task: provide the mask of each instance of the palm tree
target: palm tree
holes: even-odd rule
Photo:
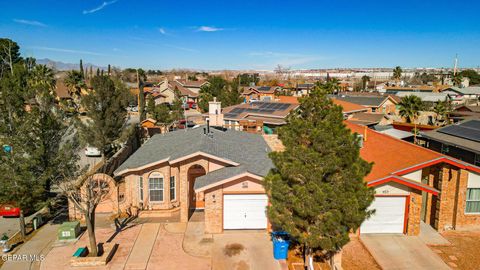
[[[393,79],[396,79],[394,80],[399,81],[401,78],[403,70],[402,70],[400,66],[398,66],[393,69]]]
[[[69,88],[69,92],[72,97],[79,97],[81,93],[81,89],[85,87],[86,87],[85,81],[84,81],[82,72],[76,70],[72,70],[67,73],[67,76],[64,81],[65,85]]]
[[[418,96],[412,95],[407,96],[403,97],[399,104],[400,107],[399,112],[400,116],[404,117],[406,119],[407,123],[415,123],[416,120],[424,106],[422,101]]]
[[[371,78],[369,76],[365,75],[361,77],[362,81],[362,87],[364,91],[365,91],[367,87],[367,83],[369,82]]]
[[[35,65],[29,77],[28,82],[34,92],[33,95],[37,103],[41,106],[42,110],[49,110],[50,105],[54,102],[54,91],[56,83],[53,70],[44,65]]]
[[[328,93],[332,94],[338,92],[340,89],[340,81],[336,78],[329,78],[329,80],[328,81],[324,83],[326,90],[327,88]]]
[[[445,124],[445,123],[448,119],[449,114],[451,111],[451,103],[448,101],[441,101],[443,102],[439,102],[433,107],[433,111],[436,114],[435,121],[437,125]]]

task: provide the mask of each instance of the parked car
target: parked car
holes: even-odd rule
[[[101,152],[98,148],[90,146],[87,146],[85,149],[85,155],[88,157],[99,157],[103,154]]]
[[[177,121],[174,126],[173,128],[173,125],[170,129],[170,131],[176,130],[180,129],[191,128],[195,127],[197,125],[192,121],[188,121],[184,119]]]
[[[0,216],[7,217],[19,217],[20,215],[20,208],[11,203],[8,203],[0,205]]]

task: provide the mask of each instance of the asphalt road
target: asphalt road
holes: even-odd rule
[[[1,217],[0,218],[0,238],[4,233],[8,235],[8,236],[12,236],[14,233],[20,229],[19,220],[19,218],[15,218],[7,217],[9,218]],[[28,223],[31,219],[33,215],[33,213],[30,217],[25,217],[25,222]]]

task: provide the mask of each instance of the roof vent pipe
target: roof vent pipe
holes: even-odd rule
[[[210,121],[209,118],[206,118],[207,128],[207,134],[211,133],[210,132],[210,123],[209,125]]]

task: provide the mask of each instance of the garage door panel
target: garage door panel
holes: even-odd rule
[[[266,195],[262,194],[251,194],[247,195],[224,195],[224,229],[265,229],[267,225],[266,210],[267,202],[268,200]]]
[[[403,233],[404,228],[405,216],[405,209],[406,197],[376,197],[369,209],[375,209],[375,213],[368,219],[362,223],[360,230],[361,234],[376,233]]]

